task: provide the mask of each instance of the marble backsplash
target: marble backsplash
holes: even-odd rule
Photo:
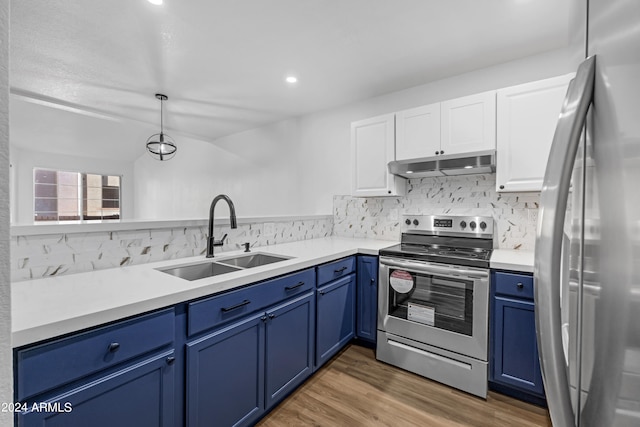
[[[503,249],[533,250],[535,244],[536,222],[540,193],[500,193],[496,192],[495,174],[472,175],[413,179],[408,181],[406,197],[357,198],[349,196],[334,196],[334,225],[333,232],[335,236],[399,240],[401,214],[439,214],[492,216],[495,221],[496,247]]]
[[[15,282],[50,276],[84,272],[137,264],[202,255],[205,255],[207,227],[160,228],[119,231],[18,236],[11,236],[11,279]],[[264,232],[267,224],[259,223],[239,224],[237,229],[230,229],[228,225],[215,228],[214,235],[218,238],[227,233],[227,239],[222,247],[215,247],[215,253],[243,249],[243,243],[248,242],[254,247],[261,247],[281,243],[332,236],[333,217],[327,216],[314,219],[291,221],[281,221],[268,223],[269,233]]]
[[[407,195],[402,197],[356,198],[349,196],[334,196],[333,216],[319,216],[312,219],[249,223],[241,224],[234,231],[226,225],[216,227],[214,234],[219,237],[228,232],[228,238],[224,246],[215,248],[216,253],[242,249],[245,242],[250,242],[252,247],[262,247],[274,244],[331,236],[370,238],[397,241],[400,237],[401,214],[440,214],[492,216],[495,221],[496,247],[506,249],[534,250],[536,221],[540,193],[496,193],[494,174],[475,175],[414,179],[408,181]],[[11,273],[13,282],[57,275],[69,274],[172,259],[204,255],[206,247],[207,226],[188,226],[182,227],[34,235],[15,235],[11,237]]]

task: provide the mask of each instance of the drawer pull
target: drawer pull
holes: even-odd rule
[[[117,342],[112,342],[108,347],[109,352],[113,353],[117,351],[120,347],[120,344]]]
[[[269,319],[271,319],[275,318],[275,314],[271,313],[272,314],[268,314]]]
[[[325,295],[325,291],[318,291],[319,295]]]
[[[173,365],[174,361],[175,363],[175,358],[174,356],[170,356],[166,358],[166,363],[169,365]]]
[[[285,289],[285,290],[289,291],[300,287],[301,286],[302,286],[306,283],[301,281],[301,282],[298,283],[294,285],[290,286],[286,286]]]
[[[339,269],[335,269],[334,272],[337,273],[341,273],[347,269],[347,266],[345,266]]]
[[[524,286],[523,283],[519,282],[520,283],[516,283],[518,284],[516,285],[518,289],[523,289]]]
[[[375,284],[376,281],[375,278],[371,278],[370,280],[370,284],[372,285]]]
[[[221,308],[222,312],[228,312],[242,307],[251,303],[250,302],[249,300],[244,300],[244,301],[235,305],[228,307],[223,307]]]

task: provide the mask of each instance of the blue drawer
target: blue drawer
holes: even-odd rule
[[[129,320],[48,343],[17,351],[17,399],[22,400],[89,375],[170,344],[174,341],[174,328],[175,320],[174,309],[171,308]]]
[[[300,272],[268,281],[262,284],[262,286],[267,286],[275,296],[276,299],[275,304],[291,297],[296,296],[314,288],[316,284],[316,278],[314,269],[312,268]]]
[[[495,277],[496,281],[495,286],[495,290],[496,294],[516,297],[533,300],[534,296],[533,283],[533,276],[513,273],[495,272]]]
[[[191,336],[236,319],[307,291],[315,286],[315,273],[313,268],[270,280],[244,288],[188,304],[188,335]]]
[[[317,267],[317,286],[321,286],[329,282],[355,272],[356,264],[355,257],[352,256],[322,265]]]

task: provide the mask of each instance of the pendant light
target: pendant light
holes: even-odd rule
[[[163,101],[165,101],[169,98],[163,94],[155,94],[155,97],[160,100],[161,106],[161,132],[153,135],[149,137],[146,143],[147,150],[150,155],[157,160],[164,161],[173,158],[177,150],[177,147],[174,141],[170,136],[165,134],[163,130]]]

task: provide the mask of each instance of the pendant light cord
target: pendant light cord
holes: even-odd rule
[[[163,134],[163,100],[162,98],[160,99],[161,103],[161,134]]]

